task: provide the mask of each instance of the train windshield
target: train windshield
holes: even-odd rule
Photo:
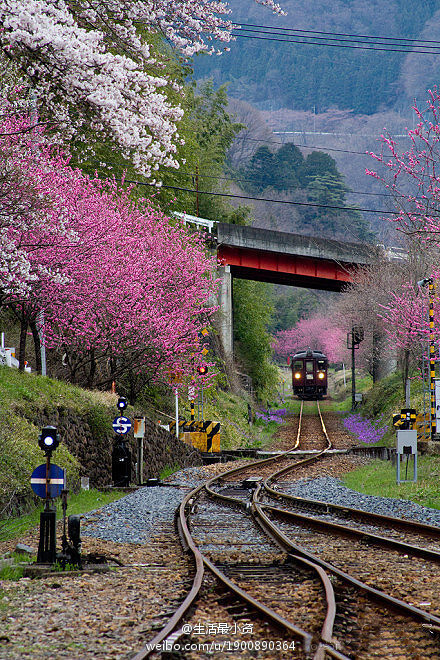
[[[313,369],[314,365],[313,361],[306,361],[306,372],[309,373],[313,373]]]
[[[297,371],[302,369],[303,368],[303,364],[302,361],[295,361],[294,366],[294,370]]]
[[[323,370],[325,369],[325,361],[323,360],[318,360],[318,369]]]

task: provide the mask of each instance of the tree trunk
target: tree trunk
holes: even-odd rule
[[[93,386],[96,370],[96,366],[95,353],[94,349],[90,349],[90,366],[88,375],[87,380],[87,387],[91,388]]]
[[[35,321],[30,323],[30,327],[32,334],[34,343],[35,353],[36,365],[36,369],[37,373],[42,374],[41,351],[41,346],[40,337],[38,331],[37,326]]]
[[[28,321],[22,317],[20,325],[19,355],[19,369],[24,372],[26,353],[26,343],[27,337]]]

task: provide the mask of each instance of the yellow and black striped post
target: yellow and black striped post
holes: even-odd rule
[[[428,282],[429,298],[429,347],[430,353],[429,357],[430,365],[430,391],[431,413],[431,439],[433,440],[436,433],[436,414],[435,391],[435,349],[434,326],[434,285],[433,278],[429,278]]]

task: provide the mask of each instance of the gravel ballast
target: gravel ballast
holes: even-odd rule
[[[195,467],[180,471],[169,478],[173,486],[144,487],[100,509],[85,514],[81,527],[82,535],[123,543],[145,543],[155,532],[154,528],[159,522],[171,523],[177,508],[188,489],[194,488],[213,474],[209,468],[199,468]],[[284,482],[281,489],[293,495],[361,509],[385,515],[405,518],[440,527],[440,510],[427,508],[410,501],[362,494],[345,487],[339,479],[328,476],[311,479],[303,479],[292,483]]]
[[[323,501],[330,503],[359,509],[384,515],[404,518],[440,527],[440,510],[428,508],[408,500],[396,499],[385,497],[366,495],[345,487],[339,479],[332,477],[321,477],[310,480],[302,479],[288,485],[283,483],[283,491],[294,496]]]
[[[101,509],[84,514],[81,526],[81,535],[94,537],[109,541],[124,543],[146,543],[153,533],[157,533],[157,526],[162,522],[172,522],[174,513],[182,498],[182,490],[175,488],[159,487],[144,487],[105,506]]]
[[[153,534],[157,533],[157,527],[160,522],[172,523],[175,512],[185,494],[191,489],[212,476],[212,472],[208,468],[200,467],[194,467],[183,470],[172,475],[169,479],[173,486],[162,485],[158,486],[141,488],[99,509],[84,514],[81,526],[81,535],[88,536],[115,542],[128,543],[145,543]]]

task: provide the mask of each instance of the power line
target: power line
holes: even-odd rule
[[[301,144],[294,142],[293,144],[298,147],[310,149],[324,150],[354,154],[363,155],[367,155],[367,153],[365,152],[347,150],[335,148],[323,147],[310,146]],[[243,140],[270,143],[282,145],[288,144],[290,142],[283,142],[275,140],[262,139],[252,138],[244,136],[240,137],[239,133],[235,139],[236,141]],[[304,132],[300,132],[301,134]]]
[[[307,30],[292,28],[288,28],[276,26],[271,26],[252,24],[240,24],[240,28],[248,28],[246,27],[267,29],[281,31],[296,32],[308,34],[315,34],[342,37],[351,37],[389,41],[387,40],[411,42],[423,44],[428,43],[434,43],[440,45],[440,41],[428,40],[423,40],[408,38],[390,37],[375,35],[370,35],[346,33],[330,32]]]
[[[362,35],[314,31],[289,28],[280,28],[265,26],[240,25],[240,32],[247,32],[267,35],[294,36],[302,39],[309,38],[318,41],[337,41],[342,44],[351,43],[385,46],[396,46],[414,49],[414,43],[416,47],[429,48],[434,53],[440,49],[440,42],[432,40],[417,40],[401,38],[385,37],[375,37],[366,35]],[[294,34],[285,34],[286,31]],[[302,37],[304,33],[308,37]],[[314,36],[316,35],[326,35],[324,36]]]
[[[359,138],[374,139],[378,137],[377,134],[366,134],[346,132],[323,131],[315,130],[311,131],[303,130],[290,131],[286,130],[287,131],[273,131],[274,134],[279,135],[314,135],[312,136],[319,135],[335,137],[354,137]],[[392,137],[397,138],[409,138],[408,134],[397,134]]]
[[[335,210],[348,211],[355,211],[379,214],[384,215],[398,215],[398,211],[389,211],[363,208],[359,207],[348,207],[328,205],[306,202],[297,202],[289,200],[283,200],[264,198],[228,193],[212,192],[173,186],[162,184],[162,188],[170,189],[185,192],[189,192],[207,195],[241,199],[299,206],[303,206]],[[156,184],[132,180],[124,179],[125,182],[140,185],[158,188]],[[417,215],[421,214],[413,214]]]
[[[360,50],[369,50],[379,52],[387,52],[423,54],[431,54],[429,55],[437,54],[436,52],[419,50],[412,49],[412,50],[393,48],[383,48],[376,46],[371,46],[351,45],[344,43],[323,43],[315,41],[309,41],[290,39],[283,39],[272,36],[268,37],[262,36],[257,36],[240,33],[240,31],[236,31],[232,33],[234,37],[238,37],[256,40],[274,41],[279,42],[318,46],[342,48]]]
[[[206,178],[225,181],[236,183],[240,183],[244,182],[256,184],[256,180],[249,179],[237,178],[214,175],[203,174],[199,171],[197,175],[201,178]],[[344,191],[348,194],[367,195],[387,197],[395,199],[396,196],[386,193],[377,193],[365,191],[356,191],[351,189]],[[178,175],[186,176],[191,178],[195,178],[196,174],[194,173],[189,173],[178,170],[180,171],[173,172],[173,176]],[[403,195],[397,195],[403,197]]]
[[[286,141],[288,142],[283,142],[275,140],[252,138],[244,136],[240,137],[239,133],[235,139],[236,141],[243,140],[276,144],[282,145],[291,144],[291,143],[298,147],[306,149],[312,149],[324,151],[330,151],[339,152],[357,155],[370,156],[369,152],[365,151],[358,151],[335,148],[331,148],[326,146],[318,146],[301,144],[301,143]],[[352,136],[353,138],[360,137],[367,137],[365,136],[359,136],[355,134],[345,134],[348,136]],[[394,136],[395,137],[403,137],[407,138],[410,136],[404,135]],[[299,131],[295,133],[302,134],[306,133],[303,131]],[[336,134],[330,133],[328,135],[334,135]]]

